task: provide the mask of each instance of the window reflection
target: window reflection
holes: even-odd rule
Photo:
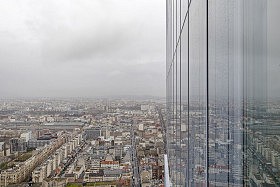
[[[279,147],[280,137],[280,103],[279,95],[280,91],[279,76],[280,42],[278,21],[279,15],[280,2],[276,0],[226,0],[195,0],[191,1],[167,0],[167,127],[169,168],[173,186],[280,186],[280,151]]]

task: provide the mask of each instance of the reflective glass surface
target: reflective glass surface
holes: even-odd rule
[[[167,0],[167,52],[166,61],[167,67],[166,71],[167,91],[167,149],[171,182],[175,186],[280,186],[280,91],[280,35],[280,27],[278,23],[279,15],[280,1],[275,0]]]

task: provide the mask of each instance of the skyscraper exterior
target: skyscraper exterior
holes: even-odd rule
[[[279,98],[280,94],[279,83],[280,77],[276,69],[280,70],[279,66],[280,40],[276,30],[280,31],[277,25],[277,17],[280,18],[280,3],[274,0],[166,0],[167,28],[166,32],[167,36],[166,78],[167,84],[167,120],[166,124],[167,136],[167,154],[170,182],[175,186],[280,186],[280,130],[280,105]]]

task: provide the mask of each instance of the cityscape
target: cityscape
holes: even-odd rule
[[[119,99],[113,100],[101,99],[12,99],[10,100],[1,100],[0,112],[1,116],[1,175],[0,186],[77,186],[81,185],[88,186],[140,186],[163,186],[164,180],[164,129],[162,121],[162,112],[164,112],[164,99],[135,100]]]
[[[280,13],[280,0],[114,0],[85,0],[81,1],[65,0],[10,0],[0,2],[0,187],[203,187],[280,187],[280,29],[279,23]]]

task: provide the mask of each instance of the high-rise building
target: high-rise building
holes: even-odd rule
[[[166,125],[167,147],[167,155],[170,183],[175,186],[280,186],[280,101],[279,97],[280,89],[280,42],[278,20],[280,16],[280,1],[276,0],[167,0],[166,10],[167,14],[167,43],[166,72],[167,90],[166,94],[167,100],[167,120]]]

